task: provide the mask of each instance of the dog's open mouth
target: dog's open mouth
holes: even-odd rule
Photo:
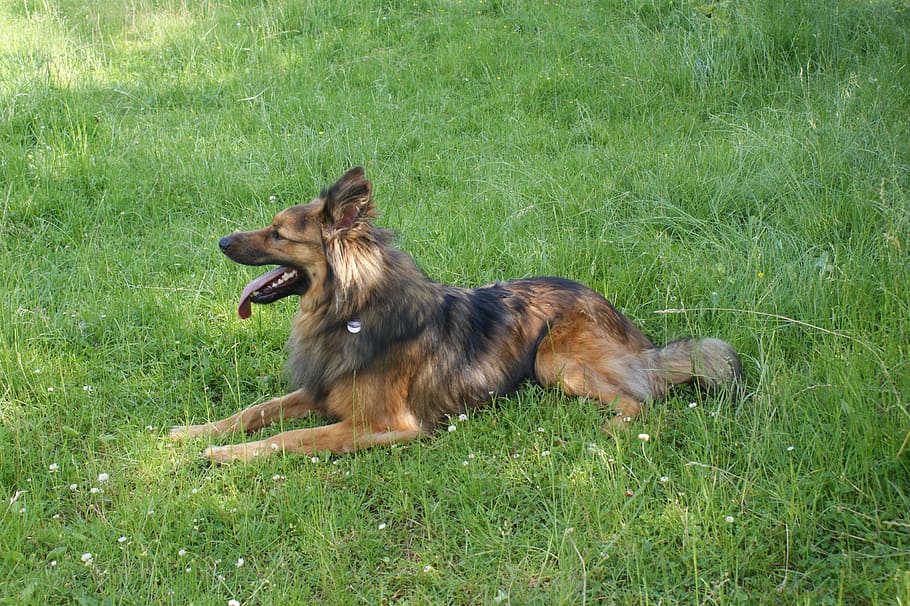
[[[304,272],[294,268],[283,266],[279,266],[250,282],[244,289],[241,295],[238,309],[238,313],[241,319],[248,319],[251,315],[251,303],[268,304],[293,294],[301,294],[307,290],[308,278]]]

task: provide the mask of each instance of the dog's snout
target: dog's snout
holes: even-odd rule
[[[231,245],[232,239],[228,236],[224,236],[219,241],[219,247],[223,252],[227,252]]]

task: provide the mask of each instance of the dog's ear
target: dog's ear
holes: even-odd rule
[[[372,216],[372,200],[371,196],[372,186],[371,182],[365,178],[364,168],[358,166],[348,171],[323,193],[325,222],[335,229],[349,229],[358,218]]]

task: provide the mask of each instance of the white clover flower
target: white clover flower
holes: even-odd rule
[[[454,424],[450,425],[447,427],[448,432],[454,432],[458,429],[457,428]]]
[[[646,433],[642,433],[638,434],[638,439],[644,442],[648,442],[650,439],[650,435]]]
[[[729,524],[732,524],[735,520],[734,516],[730,515],[729,515],[725,517],[725,522]]]
[[[228,606],[240,606],[240,602],[238,600],[234,599],[230,599],[228,602]]]
[[[178,551],[178,555],[181,557],[182,557],[187,555],[187,550],[185,549],[181,549]]]
[[[458,420],[462,422],[469,420],[467,414],[463,413],[462,413],[458,415]]]
[[[48,468],[50,472],[57,472],[60,466],[56,463],[51,463]]]
[[[78,485],[74,483],[69,485],[69,490],[72,491],[77,491],[78,489]]]
[[[549,450],[545,450],[541,452],[541,456],[544,457],[548,456],[550,453],[550,451]]]
[[[89,552],[88,552],[81,554],[81,560],[84,564],[88,565],[89,564],[93,561],[93,554]]]
[[[238,558],[235,564],[236,567],[238,568],[243,567],[245,563],[244,558],[240,557],[242,558]]]
[[[387,526],[387,524],[385,523],[381,523],[378,525],[378,529],[380,530],[384,530]]]
[[[97,480],[101,483],[107,482],[109,479],[109,474],[105,473],[100,473],[102,474],[99,474]]]
[[[127,541],[129,539],[125,536],[120,536],[117,541],[119,543],[123,543]]]
[[[688,405],[689,408],[692,409],[696,408],[698,406],[697,402],[693,402],[695,401],[691,402]]]

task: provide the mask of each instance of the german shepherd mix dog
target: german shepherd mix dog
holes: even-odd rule
[[[205,456],[217,462],[248,460],[278,452],[312,453],[322,451],[341,453],[376,445],[408,441],[431,432],[445,415],[457,414],[514,391],[525,381],[558,386],[567,394],[595,399],[616,410],[614,425],[622,426],[638,416],[644,403],[662,397],[671,385],[695,381],[709,387],[737,384],[742,365],[735,350],[722,340],[685,338],[658,348],[600,294],[578,283],[560,278],[528,278],[469,289],[439,284],[425,276],[410,256],[391,246],[392,233],[373,224],[372,186],[359,166],[349,171],[311,202],[282,210],[264,229],[227,235],[218,244],[230,260],[250,266],[279,265],[250,283],[241,294],[238,312],[242,319],[251,316],[251,303],[265,304],[296,294],[301,304],[292,325],[287,368],[297,391],[248,408],[221,421],[173,428],[171,438],[179,439],[255,430],[280,420],[316,413],[336,419],[331,425],[287,431],[263,440],[206,449]]]

